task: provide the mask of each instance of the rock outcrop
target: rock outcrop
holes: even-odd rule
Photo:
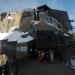
[[[5,13],[1,13],[0,16],[0,32],[7,32],[12,31],[12,27],[13,28],[19,27],[17,28],[20,29],[20,30],[25,32],[29,30],[31,24],[30,21],[32,18],[32,13],[31,12],[23,11],[19,11],[19,12]],[[14,28],[13,30],[15,30]]]

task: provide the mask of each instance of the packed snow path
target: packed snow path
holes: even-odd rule
[[[60,63],[39,63],[36,61],[31,61],[30,63],[26,64],[24,68],[17,74],[20,75],[75,75],[75,71],[72,67],[71,69],[70,67]]]

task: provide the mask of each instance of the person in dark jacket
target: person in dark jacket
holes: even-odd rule
[[[48,50],[45,55],[46,59],[47,64],[49,61],[50,63],[50,58]]]

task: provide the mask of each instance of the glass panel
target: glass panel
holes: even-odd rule
[[[6,47],[6,43],[4,43],[4,47]]]
[[[19,46],[17,46],[17,51],[21,51],[21,47]]]
[[[10,49],[10,47],[11,46],[7,45],[7,49]]]
[[[27,46],[21,46],[21,51],[27,52]]]
[[[28,47],[26,46],[24,46],[24,51],[27,52]]]

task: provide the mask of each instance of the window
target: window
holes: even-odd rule
[[[6,47],[6,43],[4,43],[4,47]]]
[[[24,50],[22,45],[21,47],[21,51],[23,51]]]
[[[9,48],[12,49],[13,48],[12,45],[9,45]]]
[[[27,52],[27,46],[21,46],[21,51]]]
[[[10,49],[10,47],[11,46],[7,45],[7,49]]]
[[[21,51],[21,47],[19,46],[17,46],[17,51]]]
[[[6,43],[2,43],[2,47],[6,47]]]
[[[26,46],[24,46],[24,51],[27,52],[28,47]]]

